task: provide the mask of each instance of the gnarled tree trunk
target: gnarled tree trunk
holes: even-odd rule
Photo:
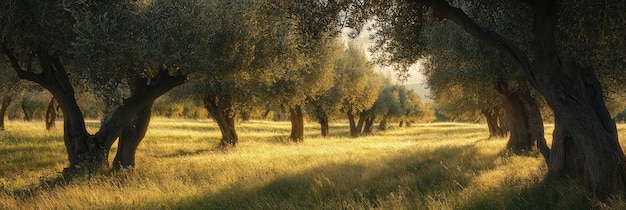
[[[295,106],[289,109],[291,124],[291,133],[289,138],[293,141],[296,142],[302,142],[304,139],[304,123],[302,111],[300,105],[295,105]]]
[[[234,113],[231,109],[231,101],[229,96],[222,96],[221,98],[217,96],[206,96],[204,100],[205,107],[217,124],[220,129],[222,136],[222,138],[220,142],[220,146],[225,147],[233,147],[237,145],[238,141],[238,136],[236,132],[235,125],[235,118]]]
[[[315,116],[320,124],[321,136],[324,137],[328,137],[329,133],[329,121],[327,112],[325,111],[323,107],[319,105],[315,105],[314,108],[315,112]]]
[[[502,109],[504,109],[500,106],[484,109],[481,111],[485,118],[488,126],[489,132],[489,138],[503,138],[507,136],[509,129],[508,121],[502,119],[506,119],[506,115]]]
[[[12,102],[12,98],[8,96],[4,97],[3,96],[2,102],[0,106],[0,130],[5,130],[5,119],[6,111],[8,107],[11,103]]]
[[[352,109],[349,109],[347,113],[348,118],[349,122],[350,135],[353,137],[357,137],[359,136],[359,132],[358,132],[355,120],[355,117]]]
[[[50,102],[47,108],[45,120],[46,128],[46,130],[50,130],[51,128],[55,127],[55,124],[57,116],[57,110],[59,107],[58,103],[54,97],[53,97]]]
[[[108,168],[108,154],[112,144],[121,134],[123,130],[132,124],[132,119],[143,109],[154,102],[158,97],[186,81],[186,77],[179,71],[174,75],[170,75],[168,69],[160,68],[153,79],[141,78],[135,80],[135,89],[131,97],[125,99],[123,104],[115,109],[108,120],[103,121],[98,132],[92,135],[87,132],[83,115],[76,101],[73,88],[63,65],[58,55],[51,54],[45,49],[41,48],[35,53],[41,68],[41,73],[35,73],[24,70],[11,50],[4,47],[2,49],[9,59],[12,66],[20,78],[35,82],[49,91],[57,101],[63,113],[64,141],[70,165],[63,170],[64,175],[72,175],[77,172],[86,171],[91,173]]]
[[[365,122],[366,119],[369,114],[367,111],[361,111],[359,115],[359,120],[357,121],[356,130],[357,134],[358,132],[358,136],[361,136],[363,133],[363,129]]]
[[[118,146],[117,150],[116,155],[113,160],[113,168],[117,170],[125,168],[133,169],[135,165],[135,159],[136,151],[140,143],[143,139],[148,129],[149,123],[150,121],[152,104],[149,104],[140,110],[136,115],[132,121],[130,125],[124,128],[118,140]]]
[[[363,134],[366,135],[371,135],[372,133],[372,127],[374,123],[375,119],[375,115],[371,114],[365,119],[365,126],[364,124]]]
[[[507,148],[515,152],[530,151],[536,145],[539,149],[546,159],[549,152],[545,139],[543,121],[540,111],[535,99],[530,94],[528,88],[522,86],[513,88],[501,80],[498,84],[496,89],[505,96],[505,99],[503,105],[509,124],[510,135],[509,140],[507,143]]]

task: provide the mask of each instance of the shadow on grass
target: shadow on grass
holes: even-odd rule
[[[221,148],[215,147],[217,148],[209,149],[201,149],[191,150],[179,149],[172,153],[161,156],[161,157],[166,158],[178,158],[183,156],[187,156],[198,155],[205,152],[212,151],[216,151]]]
[[[582,187],[583,185],[581,180],[552,180],[538,183],[523,189],[517,189],[513,186],[502,186],[502,188],[492,191],[482,195],[476,196],[469,202],[462,205],[459,209],[518,209],[522,210],[529,209],[597,209],[600,207],[590,197]],[[614,209],[606,206],[601,209]]]
[[[334,163],[314,168],[300,173],[282,177],[278,177],[266,184],[256,187],[249,187],[249,182],[241,181],[217,193],[208,193],[201,197],[193,197],[170,206],[179,209],[352,209],[375,208],[392,208],[396,204],[403,208],[416,209],[427,208],[431,199],[440,195],[458,192],[473,178],[474,174],[463,169],[470,169],[478,172],[493,168],[497,156],[480,156],[473,145],[459,147],[444,147],[429,153],[421,154],[408,154],[401,152],[398,156],[382,161],[378,164],[370,164],[362,165],[350,163]]]

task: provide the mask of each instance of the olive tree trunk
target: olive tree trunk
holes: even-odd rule
[[[528,87],[519,84],[515,88],[511,87],[504,81],[499,81],[496,87],[497,91],[504,95],[504,101],[503,106],[509,123],[508,126],[510,133],[509,139],[507,143],[507,149],[516,152],[531,151],[536,145],[547,160],[549,150],[545,139],[543,121],[542,116],[536,101],[531,95]]]
[[[364,124],[363,134],[366,135],[371,135],[372,133],[372,127],[374,123],[375,119],[375,115],[371,114],[365,119],[365,126]]]
[[[289,109],[291,125],[291,133],[289,138],[293,141],[296,142],[302,142],[304,139],[304,121],[302,111],[300,105],[295,105],[294,107],[290,108]]]
[[[352,109],[349,109],[347,113],[347,116],[349,121],[349,125],[350,135],[353,137],[358,137],[360,133],[358,132],[357,127],[355,120],[355,116]]]
[[[231,97],[227,96],[208,96],[204,98],[204,103],[205,107],[217,124],[220,129],[222,135],[222,139],[220,141],[220,146],[225,147],[235,147],[238,142],[238,136],[236,132],[235,121],[235,114],[232,110],[232,106]]]
[[[55,127],[57,115],[58,115],[57,110],[59,107],[58,103],[54,97],[53,97],[50,102],[47,108],[45,119],[46,130],[49,130]]]
[[[143,139],[148,129],[149,124],[151,117],[151,112],[152,104],[149,104],[138,112],[132,121],[130,125],[124,128],[118,140],[118,146],[117,150],[116,155],[113,160],[113,168],[118,170],[126,168],[130,169],[134,168],[135,164],[135,159],[136,151],[140,143]]]
[[[134,117],[147,106],[151,105],[158,97],[186,81],[186,76],[179,71],[171,76],[168,70],[161,67],[153,79],[139,78],[135,80],[133,93],[130,97],[125,99],[122,105],[117,107],[108,118],[102,122],[99,130],[93,135],[87,132],[83,114],[77,103],[72,85],[59,56],[49,53],[44,47],[36,51],[37,61],[41,67],[41,73],[32,73],[23,69],[13,51],[3,46],[2,50],[9,59],[13,68],[20,78],[37,83],[49,91],[57,101],[63,113],[64,142],[70,165],[63,170],[63,174],[71,176],[77,173],[86,172],[93,173],[108,168],[108,154],[112,144],[121,135],[123,130],[131,125]]]
[[[314,110],[315,116],[318,121],[320,125],[321,136],[324,137],[328,137],[329,133],[329,120],[328,115],[326,111],[321,105],[314,105]]]
[[[485,117],[488,126],[489,132],[489,138],[502,138],[506,137],[509,131],[508,121],[502,119],[506,118],[506,114],[501,110],[504,109],[500,106],[495,107],[489,108],[481,110],[482,113]]]
[[[4,97],[3,98],[0,107],[0,130],[5,130],[5,119],[6,111],[8,107],[12,102],[12,98],[8,96]]]
[[[363,133],[363,129],[365,122],[366,119],[369,114],[367,111],[361,111],[359,115],[359,120],[357,121],[356,130],[356,131],[360,137]]]

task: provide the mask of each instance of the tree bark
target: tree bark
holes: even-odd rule
[[[367,111],[361,111],[359,115],[359,120],[357,121],[356,130],[357,134],[358,132],[358,136],[361,136],[363,133],[363,128],[365,121],[365,120],[369,114],[368,113]]]
[[[374,123],[375,117],[375,115],[371,114],[365,119],[365,123],[363,131],[364,136],[365,135],[371,135],[372,133],[372,127]]]
[[[549,152],[543,150],[548,147],[545,142],[543,121],[540,111],[536,102],[526,90],[525,92],[509,93],[505,94],[505,101],[504,106],[509,124],[510,133],[509,140],[507,143],[507,148],[513,151],[519,152],[532,150],[535,145],[539,148],[543,155]]]
[[[508,127],[508,122],[509,121],[505,122],[501,119],[506,118],[504,112],[503,114],[502,107],[500,106],[484,109],[480,112],[485,116],[489,131],[489,138],[502,138],[506,137],[509,131]]]
[[[225,147],[235,147],[238,142],[238,136],[236,132],[235,123],[235,115],[232,111],[232,106],[231,101],[229,96],[222,96],[221,98],[218,96],[205,96],[204,101],[205,107],[217,124],[220,129],[222,135],[222,139],[220,141],[220,146]]]
[[[8,107],[11,103],[12,102],[12,98],[10,96],[6,96],[4,97],[3,98],[2,103],[0,107],[0,130],[5,130],[5,119],[6,111]]]
[[[45,122],[46,124],[46,130],[50,130],[51,128],[55,127],[55,124],[57,116],[58,103],[54,97],[53,97],[50,102],[47,109],[46,114]]]
[[[328,137],[329,135],[329,121],[327,116],[326,115],[318,118],[320,124],[321,132],[321,136],[324,137]]]
[[[356,124],[355,120],[355,117],[352,109],[349,109],[347,113],[348,118],[349,122],[350,135],[353,137],[358,137],[359,135],[359,131],[358,133]]]
[[[329,123],[327,118],[320,118],[321,135],[323,137],[328,137],[329,135]]]
[[[151,112],[152,104],[149,104],[138,112],[134,118],[131,124],[124,129],[118,140],[118,146],[116,154],[113,161],[113,168],[117,170],[124,169],[131,169],[135,167],[135,159],[136,151],[140,143],[143,139],[148,129],[149,124],[151,117]]]
[[[324,137],[328,137],[329,133],[329,120],[327,112],[324,109],[321,105],[314,105],[314,110],[315,116],[318,121],[320,125],[321,136]]]
[[[302,142],[304,139],[304,123],[302,111],[300,105],[295,105],[295,106],[289,109],[290,114],[291,126],[291,130],[290,139],[295,142]]]

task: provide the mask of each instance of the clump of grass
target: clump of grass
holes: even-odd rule
[[[321,138],[316,123],[307,123],[305,142],[293,143],[285,140],[289,133],[289,123],[254,121],[239,124],[240,140],[238,147],[225,150],[217,148],[220,136],[216,126],[211,120],[183,120],[156,118],[152,123],[144,142],[139,146],[136,169],[68,180],[60,179],[58,173],[67,164],[60,129],[49,132],[44,131],[42,122],[8,122],[7,131],[1,132],[0,153],[1,163],[0,178],[0,209],[38,209],[42,208],[103,209],[316,209],[548,209],[596,208],[624,206],[622,200],[616,199],[607,204],[589,199],[578,181],[545,182],[546,165],[535,151],[520,157],[502,151],[506,143],[506,139],[488,139],[486,125],[445,123],[416,125],[410,128],[397,128],[361,138],[348,138],[348,126],[342,123],[332,124],[331,138]],[[624,136],[626,126],[619,125],[620,133]],[[89,129],[96,129],[98,125],[93,121]]]

